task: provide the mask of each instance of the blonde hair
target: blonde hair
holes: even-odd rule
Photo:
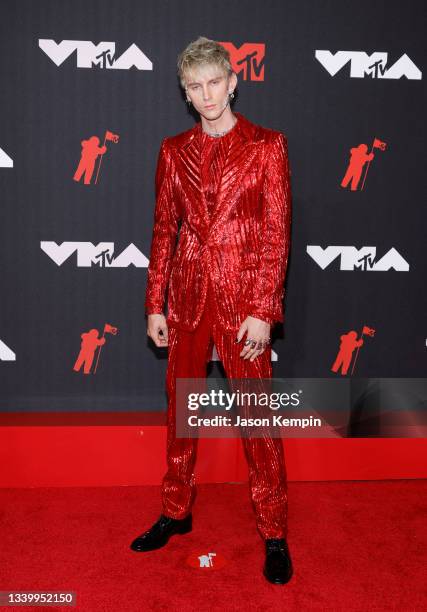
[[[191,69],[210,64],[214,64],[224,69],[229,77],[233,72],[230,56],[229,52],[219,43],[200,35],[196,40],[192,41],[178,56],[177,63],[178,76],[180,80],[181,86],[184,90],[186,86],[185,79],[185,73]]]

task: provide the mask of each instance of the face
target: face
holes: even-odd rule
[[[234,72],[229,78],[226,73],[221,67],[214,65],[208,65],[199,67],[185,74],[186,90],[187,96],[191,101],[195,109],[208,120],[213,120],[218,118],[222,113],[225,107],[229,97],[229,93],[233,92],[237,83],[237,78]]]

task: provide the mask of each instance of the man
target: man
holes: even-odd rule
[[[136,551],[153,550],[166,544],[171,535],[188,533],[192,527],[191,509],[195,496],[194,464],[196,460],[197,438],[176,438],[176,378],[205,377],[214,343],[228,378],[272,378],[270,331],[273,323],[283,321],[282,302],[290,238],[291,200],[286,138],[282,133],[256,125],[238,112],[232,113],[229,105],[237,84],[237,76],[231,68],[229,53],[221,44],[200,36],[178,56],[178,73],[188,101],[202,118],[193,128],[162,141],[156,171],[156,205],[145,304],[148,321],[147,333],[158,347],[168,346],[166,385],[168,394],[167,471],[162,484],[162,514],[153,527],[132,541],[131,548]],[[287,482],[281,438],[242,438],[249,471],[249,480],[257,527],[265,543],[264,576],[274,584],[285,584],[292,576],[292,565],[287,544]],[[162,311],[168,286],[168,314],[166,319]],[[175,246],[180,221],[179,240]]]

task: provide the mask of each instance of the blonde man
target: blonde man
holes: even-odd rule
[[[168,347],[166,383],[168,395],[167,470],[162,483],[162,514],[153,526],[132,542],[131,548],[138,552],[156,549],[166,544],[171,535],[188,533],[192,527],[192,507],[196,492],[194,471],[198,438],[176,438],[176,378],[205,377],[214,344],[228,378],[272,378],[270,335],[274,323],[283,321],[282,302],[290,241],[291,199],[286,137],[283,133],[254,124],[242,114],[231,110],[230,101],[235,95],[237,76],[231,66],[229,53],[221,44],[200,36],[178,56],[178,74],[188,102],[202,118],[194,127],[162,141],[156,169],[156,201],[145,305],[148,320],[147,333],[158,347]],[[274,584],[285,584],[292,576],[292,565],[287,544],[287,480],[281,438],[242,438],[249,474],[250,489],[258,530],[265,543],[264,576]],[[168,315],[163,314],[166,288],[168,292]],[[180,222],[179,239],[175,247]]]

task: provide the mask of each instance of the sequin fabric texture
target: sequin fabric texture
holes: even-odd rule
[[[196,494],[195,468],[198,445],[198,437],[176,437],[176,410],[186,410],[186,406],[177,406],[176,378],[206,378],[207,364],[211,358],[214,343],[227,377],[232,385],[235,379],[251,380],[251,392],[257,389],[260,393],[264,391],[264,381],[272,377],[271,346],[267,346],[263,353],[253,361],[243,359],[240,355],[243,343],[235,344],[233,336],[227,333],[220,324],[214,286],[208,273],[206,298],[203,303],[201,317],[195,329],[191,331],[170,325],[168,337],[168,364],[166,376],[166,386],[168,398],[167,423],[167,471],[162,481],[162,514],[182,520],[192,509]],[[285,462],[281,439],[266,436],[251,438],[242,435],[242,442],[248,468],[250,494],[255,513],[257,527],[262,539],[287,537],[287,484]],[[235,139],[237,124],[226,134],[218,138],[200,132],[200,163],[201,191],[206,207],[205,211],[211,225],[218,216],[221,200],[217,196]],[[253,379],[259,379],[259,385],[255,387]],[[228,266],[225,257],[222,265]]]
[[[214,344],[232,389],[234,380],[240,381],[237,387],[244,391],[241,384],[250,381],[250,392],[264,393],[272,375],[271,346],[252,361],[243,359],[240,355],[243,343],[236,344],[233,337],[223,331],[218,325],[211,297],[211,289],[209,285],[208,296],[199,325],[191,332],[171,327],[168,334],[168,365],[166,375],[166,387],[168,399],[167,420],[167,470],[162,481],[162,514],[177,519],[185,518],[192,509],[196,495],[196,484],[195,467],[198,448],[198,437],[176,437],[177,410],[187,412],[187,407],[177,405],[177,378],[206,378],[207,366]],[[287,537],[288,498],[286,469],[282,439],[263,435],[259,437],[246,437],[242,435],[243,448],[248,467],[249,487],[258,532],[263,539]],[[245,416],[254,415],[249,411]],[[241,434],[237,429],[235,436]],[[196,389],[201,392],[199,384]]]
[[[208,278],[211,283],[218,321],[226,333],[235,334],[248,314],[273,324],[284,321],[283,307],[284,287],[290,243],[291,205],[290,176],[286,137],[282,132],[256,125],[240,113],[234,111],[237,121],[229,133],[209,143],[206,153],[207,165],[202,164],[204,136],[200,121],[191,129],[174,136],[164,138],[161,144],[155,176],[156,198],[153,231],[147,279],[145,306],[146,314],[164,312],[167,291],[167,325],[189,331],[196,329],[201,318],[208,288]]]

